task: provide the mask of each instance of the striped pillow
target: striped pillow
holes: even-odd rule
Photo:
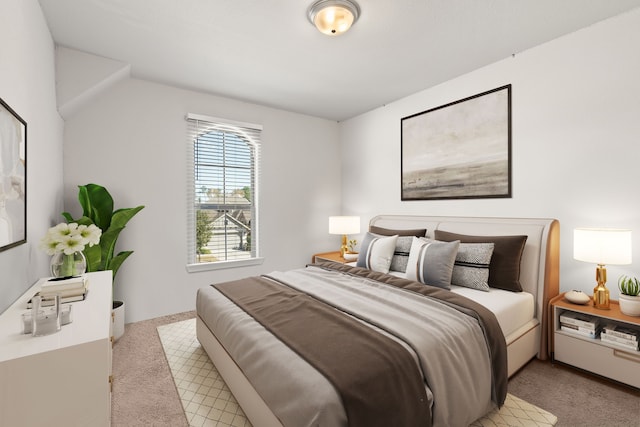
[[[412,236],[419,237],[425,237],[426,235],[427,229],[389,229],[371,225],[369,231],[374,234],[385,236],[399,235],[389,270],[391,271],[406,272],[409,254],[412,242]]]
[[[460,243],[453,268],[451,283],[456,285],[489,292],[490,288],[488,283],[489,273],[489,267],[494,248],[494,243]]]
[[[460,242],[459,241],[449,242],[443,242],[430,239],[413,237],[406,273],[407,279],[415,280],[424,284],[440,287],[446,289],[450,289],[454,263]]]
[[[413,236],[398,236],[394,252],[389,270],[392,271],[402,272],[406,272]]]
[[[370,233],[366,233],[360,248],[358,257],[357,266],[384,273],[388,273],[394,252],[398,236],[380,236]]]
[[[449,241],[459,240],[463,243],[487,243],[492,242],[495,244],[489,268],[489,287],[517,292],[521,292],[522,288],[519,281],[521,260],[528,235],[482,236],[466,235],[438,230],[434,230],[436,240]]]

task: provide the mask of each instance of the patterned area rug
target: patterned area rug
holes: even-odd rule
[[[251,426],[242,410],[196,338],[195,318],[157,327],[164,351],[185,412],[190,425],[195,427],[208,426],[225,427],[229,426],[238,427]],[[522,427],[539,427],[554,426],[558,419],[552,414],[526,402],[508,393],[504,406],[499,410],[494,410],[472,424],[473,427],[513,426]]]

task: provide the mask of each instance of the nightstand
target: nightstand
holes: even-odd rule
[[[563,314],[579,313],[588,316],[593,319],[598,319],[601,324],[612,323],[640,331],[640,317],[627,316],[620,311],[618,301],[611,301],[609,310],[595,309],[592,302],[585,305],[574,304],[564,299],[564,292],[550,300],[553,329],[550,331],[552,342],[552,360],[562,362],[640,389],[640,351],[623,348],[603,342],[599,337],[593,338],[586,337],[572,332],[561,330],[560,317]]]
[[[312,263],[323,261],[335,262],[343,264],[350,262],[345,260],[340,254],[340,251],[333,251],[331,252],[317,253],[312,256]]]

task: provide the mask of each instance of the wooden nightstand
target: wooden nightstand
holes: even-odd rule
[[[318,253],[312,256],[312,263],[323,261],[335,262],[339,263],[344,264],[351,261],[347,261],[340,255],[340,251],[334,251],[330,252]]]
[[[618,301],[611,301],[609,310],[595,309],[592,302],[585,305],[574,304],[564,299],[564,292],[551,300],[552,329],[551,331],[553,360],[565,363],[635,387],[640,388],[640,352],[609,345],[598,338],[589,338],[561,330],[560,323],[560,315],[566,312],[581,313],[599,319],[601,324],[613,322],[640,331],[640,317],[628,316],[620,312]]]

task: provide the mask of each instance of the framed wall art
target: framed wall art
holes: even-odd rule
[[[507,85],[400,119],[401,120],[401,200],[461,199],[480,198],[511,198],[511,85]]]
[[[27,213],[26,206],[26,157],[27,123],[0,98],[0,251],[14,247],[26,242],[26,217]]]

